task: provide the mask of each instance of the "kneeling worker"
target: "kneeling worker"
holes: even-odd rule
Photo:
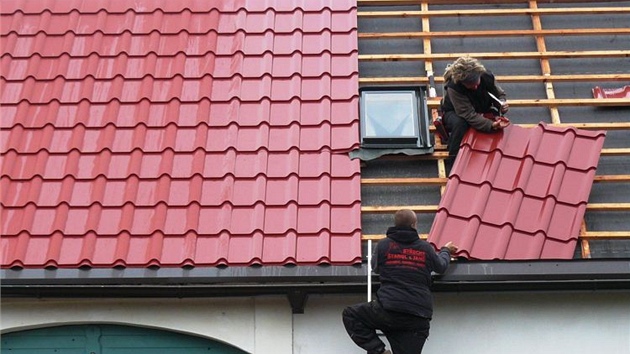
[[[476,59],[468,57],[460,57],[446,68],[444,76],[444,88],[443,97],[441,102],[442,122],[449,134],[448,143],[449,156],[455,157],[459,151],[460,145],[465,133],[470,127],[483,132],[499,131],[508,126],[510,121],[502,115],[508,111],[509,107],[506,101],[506,94],[496,82],[494,75],[490,72]]]

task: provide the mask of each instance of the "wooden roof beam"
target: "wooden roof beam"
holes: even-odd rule
[[[361,178],[361,186],[385,185],[390,186],[400,186],[411,185],[415,186],[420,185],[443,185],[447,183],[448,179],[439,177],[435,178],[410,178]],[[630,175],[595,175],[593,183],[612,182],[630,182]]]
[[[570,82],[593,81],[599,82],[612,81],[630,81],[630,73],[613,73],[611,74],[586,74],[552,75],[497,75],[496,78],[498,82],[545,82],[549,81],[556,82]],[[359,84],[394,84],[398,83],[403,84],[415,83],[428,84],[428,77],[419,76],[417,77],[359,77]],[[435,83],[443,83],[443,76],[435,76]]]
[[[394,18],[417,17],[449,17],[472,16],[512,16],[535,15],[583,15],[606,14],[621,14],[630,13],[630,7],[596,7],[570,8],[538,8],[534,9],[530,8],[514,9],[486,9],[464,10],[455,10],[399,11],[357,11],[358,18]]]
[[[534,52],[491,52],[469,53],[441,53],[419,54],[358,54],[359,61],[389,61],[434,60],[453,60],[463,56],[470,55],[480,59],[494,60],[501,59],[571,59],[594,58],[605,58],[630,57],[630,50],[604,50],[600,51],[556,51]]]
[[[630,240],[630,231],[586,231],[577,238],[580,239],[597,240],[614,239],[626,239]],[[369,240],[377,241],[385,238],[385,234],[363,234],[361,238],[363,242]],[[428,238],[428,234],[424,233],[420,233],[420,238],[425,240]]]
[[[500,37],[523,36],[559,36],[572,35],[576,36],[585,35],[621,35],[630,34],[630,28],[589,28],[587,29],[551,29],[529,30],[500,30],[478,31],[451,31],[429,32],[396,32],[374,33],[367,33],[363,32],[358,34],[358,39],[411,39],[422,38],[481,37]]]
[[[630,99],[626,98],[586,98],[568,99],[556,98],[554,99],[509,99],[510,107],[534,107],[539,106],[543,107],[550,106],[583,106],[606,107],[625,107],[630,106]],[[439,99],[429,99],[427,102],[429,108],[439,108],[440,103]],[[625,123],[611,123],[610,128],[614,128],[615,124],[619,125],[619,129],[627,129],[625,126],[630,123],[625,122]]]
[[[379,160],[406,161],[415,161],[426,160],[445,159],[449,156],[447,151],[436,151],[430,154],[420,155],[386,155],[379,158]],[[601,149],[601,156],[630,156],[630,148],[610,148],[606,149]]]
[[[393,206],[361,206],[361,212],[364,213],[377,214],[390,213],[394,213],[402,208],[409,209],[417,213],[434,213],[438,211],[438,205],[395,205]],[[587,211],[630,211],[630,203],[589,203],[585,206]]]
[[[504,4],[527,3],[528,0],[424,0],[423,2],[430,4],[446,5],[467,4]],[[395,6],[418,5],[418,0],[358,0],[358,6]],[[594,2],[591,0],[538,0],[539,3],[569,3]],[[621,2],[624,0],[610,0],[613,1]]]

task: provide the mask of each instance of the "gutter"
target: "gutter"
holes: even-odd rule
[[[325,294],[340,293],[365,294],[367,286],[367,264],[351,266],[290,266],[163,268],[19,269],[0,269],[2,297],[101,297],[210,297],[249,296],[273,294],[287,295],[295,313],[302,311],[308,294]],[[630,290],[630,259],[614,259],[594,260],[539,261],[457,261],[452,263],[447,272],[434,278],[433,290],[441,292],[569,290]],[[378,275],[373,275],[372,279],[378,287]]]

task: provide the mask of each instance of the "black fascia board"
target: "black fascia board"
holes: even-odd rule
[[[237,267],[154,268],[30,269],[2,269],[0,273],[2,296],[9,297],[174,297],[246,296],[269,294],[285,294],[296,291],[308,293],[365,293],[367,284],[367,266],[363,264],[354,266],[283,266]],[[453,262],[446,273],[435,277],[433,287],[435,291],[449,292],[453,291],[568,290],[593,290],[616,289],[630,290],[630,259],[613,259],[609,260],[532,261],[495,261],[481,262],[477,261]],[[374,289],[378,288],[378,276],[373,274]]]

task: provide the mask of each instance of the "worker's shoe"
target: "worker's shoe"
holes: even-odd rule
[[[384,351],[379,354],[392,354],[392,352],[390,350],[386,349]]]

